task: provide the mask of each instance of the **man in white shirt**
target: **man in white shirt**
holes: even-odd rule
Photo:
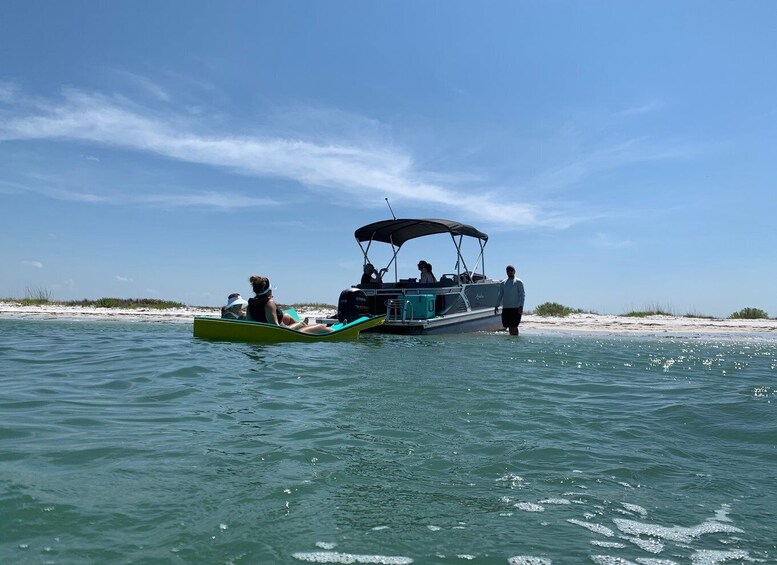
[[[525,298],[525,292],[523,282],[519,279],[515,279],[515,267],[509,264],[506,268],[507,279],[502,282],[500,288],[495,306],[494,313],[497,314],[500,306],[503,302],[502,319],[503,327],[508,328],[510,335],[518,335],[518,326],[521,320]]]

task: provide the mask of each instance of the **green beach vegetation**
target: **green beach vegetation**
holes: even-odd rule
[[[747,307],[733,313],[728,317],[731,319],[769,319],[768,313],[763,310],[758,308],[751,307]]]
[[[78,301],[56,301],[49,298],[37,296],[22,298],[6,298],[0,299],[0,301],[16,303],[24,306],[39,305],[85,307],[116,308],[131,309],[149,308],[155,309],[186,308],[185,304],[179,302],[147,298],[112,298],[106,297],[93,300],[85,299]]]
[[[659,309],[648,309],[650,310],[631,311],[622,315],[628,317],[636,317],[640,318],[659,315],[666,316],[674,316],[674,313]]]
[[[562,317],[576,313],[583,313],[583,310],[579,309],[575,309],[555,302],[545,302],[545,303],[538,305],[533,312],[534,315],[550,317]]]
[[[36,306],[43,305],[73,307],[85,307],[127,309],[152,309],[161,310],[168,309],[187,308],[186,304],[175,301],[150,298],[125,298],[105,297],[94,300],[90,299],[61,301],[51,300],[51,291],[43,288],[27,289],[25,298],[0,298],[0,302],[14,303],[24,306]],[[278,304],[284,309],[293,308],[300,310],[336,310],[336,306],[323,303],[297,303],[289,305]]]
[[[314,303],[295,303],[290,305],[278,304],[282,309],[286,309],[291,308],[309,310],[336,310],[337,306],[329,304],[323,303]]]
[[[694,310],[692,310],[682,316],[685,318],[704,319],[711,320],[715,319],[715,316],[708,315],[699,313]]]
[[[158,309],[185,308],[185,304],[178,302],[158,299],[142,298],[135,299],[113,298],[101,298],[94,301],[85,300],[81,301],[73,301],[63,302],[62,304],[68,306],[91,306],[103,308],[112,308],[135,309],[143,308]]]

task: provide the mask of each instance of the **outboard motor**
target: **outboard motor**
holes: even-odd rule
[[[369,309],[366,294],[361,290],[357,288],[350,288],[341,292],[338,303],[337,317],[338,321],[345,323],[353,321],[363,316],[369,316]]]

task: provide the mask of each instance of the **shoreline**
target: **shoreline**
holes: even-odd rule
[[[641,318],[612,315],[584,314],[571,314],[564,317],[545,317],[533,315],[525,315],[520,326],[522,331],[592,333],[647,334],[764,334],[777,337],[777,319],[759,319],[755,320],[690,318],[658,315]],[[112,321],[178,323],[191,323],[194,316],[220,316],[220,307],[189,307],[164,309],[140,308],[132,309],[87,307],[81,306],[43,305],[26,306],[12,302],[0,302],[0,319],[10,319]],[[332,309],[298,309],[299,317],[322,318],[332,314]]]

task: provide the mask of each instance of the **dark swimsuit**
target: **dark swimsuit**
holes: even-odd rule
[[[255,298],[249,298],[248,303],[248,309],[250,316],[253,321],[265,323],[274,323],[268,321],[265,314],[265,306],[267,301],[262,301]],[[280,307],[276,305],[276,312],[279,323],[282,323],[284,312]]]

